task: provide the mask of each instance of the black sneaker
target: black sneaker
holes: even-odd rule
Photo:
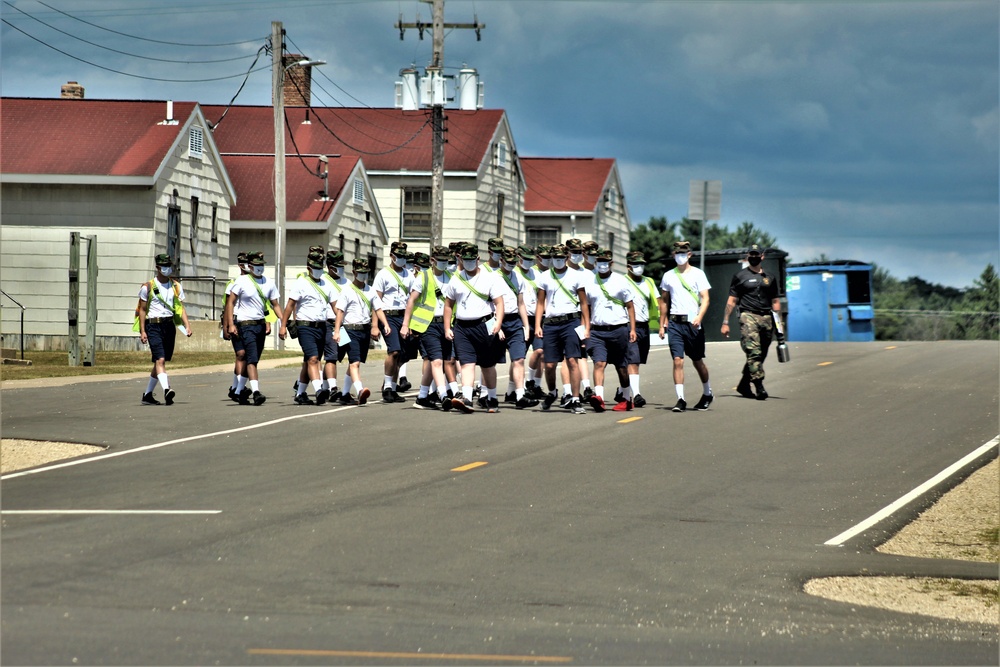
[[[556,396],[551,393],[545,395],[542,401],[542,410],[547,411],[549,410],[556,400]]]
[[[685,399],[678,399],[677,403],[673,406],[672,411],[675,412],[685,412],[687,405]]]
[[[576,414],[586,414],[586,410],[583,405],[579,399],[573,399],[571,403],[570,408],[571,413]]]
[[[397,392],[405,392],[409,391],[412,387],[412,385],[405,376],[399,378],[397,385]]]
[[[429,396],[425,397],[419,397],[415,399],[414,406],[419,409],[436,409],[435,405],[432,401]]]
[[[447,412],[451,411],[453,406],[453,400],[455,399],[446,396],[445,398],[440,401],[440,410]]]
[[[165,404],[169,406],[173,404],[176,394],[173,390],[168,388],[165,392],[164,397],[165,395]]]
[[[434,407],[436,409],[440,406],[441,400],[439,396],[435,393],[429,393],[427,397],[430,402]]]
[[[391,394],[393,399],[393,402],[398,403],[403,403],[407,401],[407,399],[400,396],[396,390],[391,390]]]
[[[231,387],[228,392],[228,396],[232,401],[237,402],[239,401],[238,394],[235,388],[236,387]]]
[[[395,403],[392,390],[389,388],[383,388],[382,391],[382,403]]]
[[[327,401],[331,403],[340,401],[343,395],[339,389],[335,389],[330,392],[329,400]]]
[[[539,401],[536,399],[528,396],[527,392],[521,399],[517,400],[515,404],[515,408],[520,410],[521,409],[530,408],[538,405]]]
[[[308,397],[306,393],[297,394],[293,400],[295,404],[302,405],[314,405],[313,401]]]
[[[472,400],[475,401],[480,397],[481,393],[482,385],[478,385],[473,387]]]
[[[496,413],[500,411],[499,402],[497,398],[489,398],[487,401],[487,413]]]
[[[322,389],[318,392],[317,392],[315,401],[316,405],[323,405],[329,400],[331,395],[330,390]]]
[[[693,410],[698,411],[707,411],[714,398],[713,394],[708,394],[702,396],[698,403],[693,407]]]
[[[358,401],[349,393],[344,393],[340,396],[339,401],[341,405],[349,406],[354,405],[358,405]]]
[[[141,405],[158,405],[162,404],[154,397],[153,397],[152,393],[143,393],[141,400]]]
[[[540,401],[544,398],[546,394],[540,385],[536,384],[532,391],[532,398]]]
[[[636,394],[633,400],[633,404],[635,408],[640,408],[646,405],[646,400],[640,394]]]
[[[504,402],[507,403],[516,404],[518,399],[517,399],[516,393],[506,393],[504,398]]]
[[[561,399],[560,408],[565,409],[570,409],[572,401],[572,396],[568,394],[564,394]]]
[[[750,381],[748,375],[743,375],[740,382],[736,388],[736,390],[742,397],[754,400],[755,396],[752,390]]]
[[[249,387],[245,387],[241,391],[238,396],[238,403],[241,405],[249,405],[252,393]]]
[[[582,395],[583,401],[589,401],[590,397],[594,395],[592,388],[588,386],[584,390]]]
[[[254,391],[252,394],[253,403],[255,406],[259,406],[263,404],[266,400],[266,396],[265,396],[259,391]]]
[[[617,403],[621,402],[625,400],[624,395],[621,388],[620,388],[616,390],[615,398],[614,399],[616,403]]]
[[[452,400],[452,406],[453,408],[466,414],[472,414],[475,410],[472,400],[456,398]]]

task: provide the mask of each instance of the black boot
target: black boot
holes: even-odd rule
[[[762,380],[755,380],[754,384],[756,391],[756,400],[765,400],[768,398],[768,394],[764,388]]]
[[[755,398],[754,394],[751,388],[751,383],[748,373],[743,373],[741,380],[736,389],[739,394],[745,398],[751,399]]]

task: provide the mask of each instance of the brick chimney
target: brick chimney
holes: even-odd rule
[[[305,107],[310,106],[311,96],[310,90],[311,82],[311,66],[303,66],[287,67],[306,58],[300,54],[285,54],[283,58],[283,67],[287,68],[284,75],[283,95],[284,105],[292,107]]]
[[[75,81],[70,81],[61,87],[61,99],[84,99],[85,88]]]

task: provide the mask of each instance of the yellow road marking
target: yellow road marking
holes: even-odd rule
[[[450,471],[457,472],[462,472],[488,465],[488,462],[480,461],[482,462],[475,462],[462,466],[453,469]]]
[[[641,415],[636,417],[626,418],[627,419],[620,420],[616,423],[623,424],[624,424],[640,420],[642,419]]]
[[[898,346],[894,345],[883,348],[887,350],[897,349]]]
[[[829,361],[827,362],[823,362],[818,364],[818,366],[825,366],[833,364],[835,362]]]
[[[282,649],[249,649],[247,654],[256,655],[305,656],[320,657],[337,657],[408,660],[413,659],[469,661],[490,661],[556,663],[567,663],[573,661],[572,657],[558,656],[465,654],[428,653],[416,652],[379,652],[357,651]]]

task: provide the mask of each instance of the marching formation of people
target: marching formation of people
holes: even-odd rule
[[[658,285],[644,273],[646,260],[642,251],[628,252],[624,274],[614,272],[613,251],[575,238],[555,246],[506,246],[501,238],[489,238],[485,260],[476,244],[461,241],[434,247],[430,253],[410,252],[405,241],[392,242],[389,265],[372,276],[368,259],[354,259],[349,270],[342,252],[310,246],[303,271],[289,285],[283,306],[275,282],[264,274],[266,263],[262,252],[238,253],[239,275],[225,285],[221,335],[232,343],[235,359],[229,398],[244,405],[265,403],[257,367],[273,324],[280,339],[297,338],[304,358],[294,389],[296,405],[365,405],[373,395],[360,376],[373,341],[383,338],[385,346],[381,403],[407,403],[406,364],[420,364],[419,390],[413,407],[445,411],[496,413],[504,405],[520,410],[537,406],[548,412],[555,405],[572,413],[628,411],[647,405],[641,393],[641,367],[647,363],[652,335],[667,339],[672,358],[677,413],[688,409],[684,391],[684,360],[689,357],[702,383],[702,395],[690,410],[707,411],[714,399],[705,358],[704,321],[711,287],[705,273],[690,264],[690,242],[673,243],[674,268],[666,272]],[[742,348],[748,357],[737,392],[744,397],[765,400],[763,364],[774,331],[782,341],[777,283],[759,267],[764,252],[754,244],[747,255],[747,268],[733,276],[721,333],[728,337],[731,312],[739,307]],[[150,345],[154,365],[142,404],[159,405],[152,392],[161,385],[167,406],[175,399],[164,366],[173,353],[175,329],[190,334],[180,283],[170,278],[169,256],[157,255],[157,276],[140,287],[136,320],[142,341]],[[507,388],[499,390],[497,366],[507,365]],[[614,397],[606,401],[605,384],[618,378]],[[338,379],[338,366],[346,359],[346,374]]]

